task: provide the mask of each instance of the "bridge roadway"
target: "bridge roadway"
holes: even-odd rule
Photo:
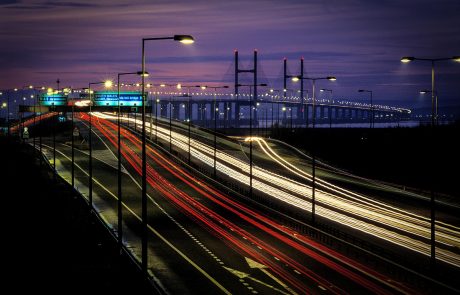
[[[386,293],[409,288],[395,282],[389,283],[387,278],[354,261],[318,244],[306,236],[280,225],[275,221],[225,194],[221,194],[173,163],[160,152],[149,145],[148,159],[149,167],[149,221],[151,237],[149,241],[149,267],[160,282],[172,293],[215,293],[224,292],[254,294],[277,294],[324,293],[363,292]],[[116,173],[114,152],[116,147],[114,124],[100,118],[94,122],[94,152],[95,206],[102,216],[112,224],[116,224]],[[140,193],[139,188],[139,139],[128,130],[123,130],[124,171],[123,178],[125,244],[135,253],[140,253],[139,236]],[[87,152],[82,144],[76,151],[76,186],[84,195],[87,191]],[[69,181],[70,149],[67,143],[59,143],[58,148],[58,169],[60,174]],[[79,124],[84,128],[87,117],[83,115]],[[47,144],[47,152],[49,156],[51,145]]]

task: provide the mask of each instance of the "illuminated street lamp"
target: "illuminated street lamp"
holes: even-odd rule
[[[271,117],[272,123],[272,127],[274,126],[273,117],[274,117],[273,113],[274,114],[273,98],[273,94],[272,96],[272,113]],[[279,101],[277,101],[277,125],[279,128]],[[283,91],[282,90],[276,89],[271,89],[268,91],[272,94],[275,92],[277,92],[279,94]],[[276,98],[279,96],[277,95],[275,95],[275,99]]]
[[[253,193],[253,184],[252,186],[253,180],[253,176],[252,169],[253,171],[252,148],[253,144],[252,143],[252,112],[254,107],[253,104],[253,99],[258,99],[256,98],[252,98],[250,95],[250,103],[249,102],[250,108],[250,121],[249,125],[250,129],[249,141],[250,147],[250,160],[249,158],[250,166],[250,185],[249,183],[250,191],[250,197],[252,197]],[[262,83],[260,84],[255,84],[257,85],[249,84],[238,84],[235,86],[239,87],[244,86],[249,87],[251,96],[253,86],[261,86],[263,87],[268,85],[266,83]]]
[[[328,109],[329,117],[330,128],[332,128],[332,105],[333,91],[332,89],[328,89],[322,88],[324,89],[320,89],[320,92],[328,92],[330,93],[330,97]]]
[[[117,206],[117,212],[118,222],[117,220],[118,241],[119,249],[123,248],[122,247],[123,228],[122,223],[122,188],[121,184],[122,182],[121,159],[121,115],[120,92],[120,77],[126,75],[131,75],[148,76],[148,72],[137,71],[139,72],[130,72],[118,73],[117,78],[117,100],[118,104],[117,125],[118,144],[117,151],[118,162],[117,181],[117,191],[118,195]]]
[[[401,62],[406,63],[413,61],[426,61],[431,63],[431,96],[432,100],[431,115],[431,133],[432,139],[434,139],[435,115],[435,92],[436,94],[435,85],[435,62],[442,61],[453,60],[460,63],[460,56],[456,56],[443,58],[419,58],[410,56],[406,56],[401,58]],[[430,201],[430,223],[431,238],[430,236],[431,244],[431,264],[433,271],[436,264],[436,251],[435,222],[436,221],[435,214],[435,203],[434,186],[433,182],[431,186]],[[436,161],[433,157],[432,162],[432,172],[434,177]],[[434,182],[434,180],[431,181]]]
[[[203,86],[205,87],[204,89],[208,88],[212,88],[214,90],[213,95],[214,96],[213,103],[214,121],[214,146],[213,165],[213,176],[215,180],[216,178],[216,152],[217,144],[216,140],[217,126],[218,113],[219,109],[217,105],[216,98],[216,89],[226,89],[230,87],[226,85],[223,86]],[[189,141],[189,145],[190,147],[190,143]]]
[[[312,119],[312,157],[312,223],[315,223],[315,194],[316,178],[315,173],[316,175],[316,159],[314,147],[315,146],[314,141],[315,141],[314,137],[315,121],[316,117],[315,102],[316,104],[315,97],[315,82],[318,80],[323,80],[336,81],[336,77],[332,76],[323,77],[319,77],[313,78],[296,76],[292,78],[293,83],[300,80],[312,80],[312,110],[313,114]],[[307,126],[308,124],[308,117],[307,119]]]
[[[438,125],[438,97],[436,89],[435,91],[435,110],[434,114],[435,118],[435,124]],[[433,93],[431,92],[433,91],[429,90],[424,89],[426,90],[421,90],[419,93],[423,95],[429,93]]]
[[[146,160],[145,115],[146,111],[145,107],[145,103],[143,103],[142,112],[142,180],[142,207],[141,211],[142,229],[142,242],[141,265],[143,273],[147,273],[147,236],[148,232],[147,221],[147,199]],[[145,42],[148,41],[171,40],[178,41],[184,44],[190,44],[194,43],[194,38],[189,35],[176,35],[172,36],[165,37],[143,38],[142,41],[142,50],[141,71],[142,73],[146,72],[145,67]],[[145,89],[145,78],[142,74],[142,98],[144,101]]]
[[[373,91],[371,90],[367,90],[361,89],[357,91],[362,93],[365,92],[371,93],[370,94],[370,105],[371,109],[370,122],[369,129],[374,128],[374,115],[373,98]]]
[[[105,88],[111,88],[113,83],[109,80],[105,81],[99,82],[92,82],[88,83],[89,99],[89,133],[88,137],[89,143],[88,141],[89,147],[89,205],[91,212],[93,208],[92,201],[93,185],[92,152],[92,105],[91,96],[92,92],[91,89],[91,85],[96,85],[103,84]]]
[[[412,61],[427,61],[431,63],[431,79],[432,85],[431,89],[432,99],[432,104],[431,121],[433,127],[435,124],[435,91],[435,62],[442,61],[452,60],[458,62],[460,62],[460,56],[455,56],[443,58],[419,58],[410,56],[406,56],[401,58],[401,62],[406,63],[408,63]]]
[[[191,162],[191,120],[192,122],[191,114],[192,116],[190,101],[191,97],[190,92],[190,88],[197,88],[206,89],[206,86],[195,85],[191,86],[184,86],[180,84],[177,84],[177,88],[180,89],[183,87],[187,89],[188,105],[188,110],[187,114],[184,114],[187,116],[188,128],[188,163],[190,166]]]

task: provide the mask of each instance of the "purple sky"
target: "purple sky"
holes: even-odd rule
[[[156,83],[165,82],[232,84],[233,51],[238,48],[242,67],[250,66],[253,49],[258,48],[261,74],[260,82],[266,82],[274,88],[282,88],[282,59],[287,56],[290,74],[298,74],[300,57],[305,57],[305,73],[311,77],[336,75],[337,82],[320,81],[317,86],[333,89],[335,97],[367,100],[367,94],[357,93],[358,88],[373,89],[375,102],[415,107],[429,105],[429,98],[418,95],[419,90],[431,87],[430,63],[420,62],[401,64],[400,56],[409,55],[420,57],[448,57],[460,54],[460,1],[456,0],[273,0],[226,0],[161,1],[155,0],[88,0],[82,1],[0,0],[0,89],[20,87],[30,84],[55,86],[56,78],[61,79],[61,86],[84,87],[88,83],[116,77],[116,73],[140,70],[142,37],[170,36],[176,34],[192,34],[197,41],[190,47],[171,41],[151,42],[147,44],[147,69],[151,74],[149,80]],[[446,61],[437,64],[436,71],[440,105],[460,105],[460,63]]]

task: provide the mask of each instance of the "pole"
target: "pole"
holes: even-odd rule
[[[432,157],[432,165],[431,169],[432,173],[431,181],[430,202],[430,233],[431,231],[430,239],[431,245],[430,249],[431,255],[431,268],[434,273],[436,266],[436,236],[435,219],[436,221],[435,214],[435,206],[436,206],[435,202],[434,183],[435,183],[434,179],[436,171],[436,162],[434,157]],[[432,65],[431,73],[432,87],[431,91],[432,97],[432,111],[431,118],[432,116],[431,125],[431,145],[432,143],[431,149],[433,150],[435,146],[434,141],[434,136],[435,120],[434,116],[435,108],[435,101],[434,97],[435,93],[435,81],[434,60],[431,61]]]
[[[373,92],[371,89],[370,94],[372,95],[370,96],[371,100],[370,98],[371,102],[371,128],[374,128],[374,122],[375,118],[374,114],[373,99]]]
[[[187,112],[188,120],[188,165],[192,164],[191,163],[191,110],[190,99],[191,97],[189,93],[188,96],[188,108]],[[190,89],[188,88],[187,88],[188,90]]]
[[[213,163],[214,161],[213,170],[213,176],[215,180],[216,178],[216,150],[217,146],[216,139],[217,119],[218,108],[216,102],[216,89],[214,89],[214,104],[213,108],[214,112],[214,156]]]
[[[142,225],[142,251],[141,256],[142,272],[147,273],[148,262],[147,249],[147,236],[148,232],[147,221],[147,192],[146,169],[146,154],[145,131],[145,104],[144,100],[145,82],[145,39],[142,39],[142,68],[141,72],[142,82],[142,142],[142,207],[141,211]]]
[[[10,92],[11,91],[7,90],[7,119],[8,125],[7,123],[8,128],[8,132],[7,133],[9,138],[11,136],[10,127]]]
[[[75,174],[74,159],[74,138],[73,131],[75,127],[74,120],[74,106],[75,102],[74,99],[72,103],[71,120],[72,131],[71,142],[71,180],[72,190],[75,186],[74,185]]]
[[[238,73],[239,73],[238,64],[239,60],[238,59],[238,52],[239,51],[235,50],[235,74],[235,85],[234,87],[236,100],[235,107],[235,118],[236,122],[235,124],[237,128],[239,127],[240,113],[239,93],[239,88],[238,83],[239,85],[238,76],[239,78]]]
[[[38,99],[38,94],[35,95],[36,99],[36,100],[34,104],[34,117],[33,121],[34,129],[36,129],[36,114],[37,116],[36,107]],[[33,138],[33,149],[35,155],[36,152],[36,144],[35,135]]]
[[[171,154],[172,150],[172,110],[173,106],[172,103],[172,99],[170,96],[169,105],[170,103],[169,114],[169,126],[170,132],[169,137],[170,141],[169,144],[170,148],[169,149]]]
[[[56,118],[53,117],[53,171],[54,169],[53,178],[54,182],[56,182],[56,147]]]
[[[303,100],[304,86],[304,59],[302,56],[301,61],[300,78],[300,101],[301,105],[303,104]],[[304,111],[304,117],[306,114],[305,109]],[[299,113],[298,111],[297,113]],[[292,130],[292,127],[291,128]]]
[[[434,64],[434,60],[432,60],[431,63],[432,63],[431,76],[432,81],[431,98],[431,102],[432,106],[431,115],[432,126],[436,125],[435,124],[435,116],[434,118],[435,112],[435,88],[434,90],[435,84],[435,80]]]
[[[331,89],[331,97],[329,103],[329,118],[330,128],[332,128],[332,105],[333,93]]]
[[[40,168],[42,165],[43,160],[42,153],[42,123],[39,123],[39,150],[40,158],[39,156],[40,160]],[[39,121],[41,121],[42,114],[40,111],[40,117]],[[9,103],[8,104],[9,106]]]
[[[312,79],[312,89],[313,93],[312,100],[312,223],[315,224],[315,193],[316,177],[315,172],[316,174],[316,169],[315,146],[315,136],[314,138],[315,132],[315,124],[316,114],[315,105],[316,101],[315,94],[315,79]]]
[[[158,143],[158,139],[157,135],[158,131],[158,113],[157,115],[158,109],[158,95],[155,101],[155,139],[156,143]]]
[[[249,158],[250,165],[250,174],[249,193],[251,199],[252,197],[252,167],[253,169],[252,164],[252,114],[253,104],[251,94],[249,97],[250,102],[249,104],[250,108],[249,112],[250,116],[250,121],[249,128],[250,134],[249,138],[251,139],[249,141],[250,145],[250,160]],[[251,86],[249,86],[250,88],[250,95],[251,93]]]
[[[92,201],[93,183],[92,154],[92,112],[91,114],[92,109],[91,92],[91,83],[89,83],[89,134],[89,204],[91,212],[92,210]]]
[[[117,190],[118,194],[117,207],[117,215],[118,219],[117,220],[118,242],[119,251],[121,252],[122,246],[123,245],[122,240],[123,236],[122,215],[122,190],[121,159],[121,119],[120,90],[120,74],[118,74],[117,87],[118,110],[117,123],[117,134],[118,138],[117,155],[118,160],[117,181]]]

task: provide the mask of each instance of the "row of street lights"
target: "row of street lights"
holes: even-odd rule
[[[411,56],[406,56],[401,58],[401,62],[406,63],[413,61],[422,61],[431,63],[431,91],[420,91],[425,93],[430,92],[431,94],[431,139],[432,149],[434,146],[434,130],[437,120],[437,92],[435,88],[435,63],[439,61],[445,61],[452,60],[460,63],[460,56],[456,56],[441,58],[419,58]],[[435,156],[432,156],[431,161],[431,178],[430,201],[430,239],[431,245],[430,249],[431,267],[434,272],[436,265],[436,247],[435,224],[436,220],[435,213],[436,208],[435,199],[435,191],[434,187],[435,183],[434,178],[436,174],[436,161]]]

